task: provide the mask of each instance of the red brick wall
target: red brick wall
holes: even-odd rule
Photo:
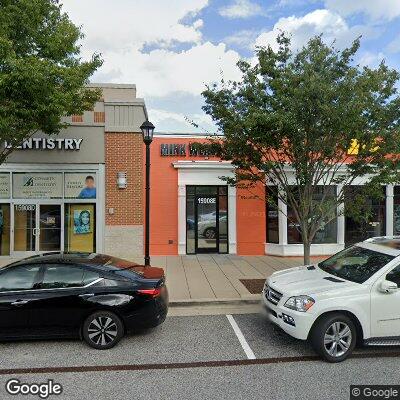
[[[141,133],[111,133],[107,132],[105,135],[105,163],[106,185],[106,225],[142,225],[143,221],[143,201],[142,197],[143,189],[142,177],[143,161],[142,147],[143,145]],[[117,176],[118,172],[127,172],[127,189],[119,189],[117,185]],[[108,213],[109,208],[114,208],[114,215]]]

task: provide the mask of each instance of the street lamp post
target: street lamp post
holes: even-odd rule
[[[146,265],[150,265],[149,243],[150,241],[150,144],[152,143],[155,126],[147,120],[141,125],[141,128],[143,137],[143,141],[146,147],[146,161],[145,194],[146,197],[145,202],[145,256],[144,260]]]

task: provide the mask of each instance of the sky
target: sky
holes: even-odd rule
[[[362,36],[362,44],[356,60],[360,65],[377,66],[383,58],[391,68],[400,69],[400,0],[83,0],[62,0],[63,8],[74,23],[81,26],[85,37],[82,41],[82,57],[87,59],[94,53],[101,53],[105,63],[92,77],[91,82],[134,83],[137,87],[138,97],[145,97],[150,119],[155,125],[158,132],[182,133],[201,132],[211,133],[217,131],[211,120],[202,110],[203,100],[201,93],[208,84],[220,81],[221,77],[234,80],[240,79],[240,74],[236,66],[237,60],[253,58],[255,46],[276,45],[275,38],[282,30],[292,35],[292,48],[301,48],[310,37],[321,33],[328,44],[334,41],[339,48],[347,47],[357,37]],[[193,121],[200,126],[195,129],[189,121]]]

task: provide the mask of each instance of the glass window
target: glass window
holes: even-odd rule
[[[96,208],[95,204],[65,204],[65,251],[74,252],[87,252],[91,253],[96,251]]]
[[[83,279],[83,286],[85,286],[91,283],[100,278],[100,276],[97,272],[89,270],[84,270]]]
[[[266,241],[268,243],[279,243],[279,226],[278,201],[278,197],[276,191],[271,187],[266,187],[266,203],[267,227],[266,232],[267,236]]]
[[[82,287],[83,285],[84,269],[75,266],[59,265],[48,265],[45,270],[43,280],[41,287],[45,289],[59,288],[78,287]]]
[[[400,265],[396,267],[390,272],[386,275],[386,280],[396,283],[400,288]]]
[[[96,174],[92,172],[86,173],[65,173],[64,192],[65,198],[74,199],[96,199],[97,194],[96,193]]]
[[[4,256],[10,254],[10,204],[0,204],[0,255]]]
[[[341,278],[358,283],[363,283],[376,273],[379,270],[395,258],[393,256],[371,250],[356,246],[352,246],[338,253],[317,265],[326,272]]]
[[[13,197],[20,199],[40,199],[44,198],[49,199],[55,199],[62,198],[63,191],[62,184],[63,177],[62,173],[51,173],[45,172],[43,173],[33,172],[21,173],[12,173],[13,187]]]
[[[394,235],[400,235],[400,186],[395,186],[394,189],[394,213],[393,217],[394,221]]]
[[[356,205],[358,208],[358,202],[353,200],[358,196],[363,195],[363,186],[351,186],[349,187],[345,187],[345,241],[346,245],[360,242],[371,237],[384,236],[386,232],[386,202],[385,193],[386,187],[382,187],[382,197],[377,199],[373,198],[366,199],[365,203],[362,205],[363,211],[360,215],[354,216],[350,214],[352,206]]]
[[[337,218],[335,218],[316,232],[312,243],[316,244],[335,243],[337,242]],[[287,209],[287,216],[288,244],[298,244],[302,243],[302,236],[299,230],[300,226],[296,219],[296,217],[293,209],[288,204]],[[318,186],[314,192],[313,203],[315,207],[322,201],[323,197],[327,198],[328,195],[333,199],[336,195],[336,186]]]
[[[35,265],[21,265],[17,266],[8,268],[0,274],[0,291],[23,290],[33,289],[40,267],[41,266]]]
[[[195,254],[195,192],[194,187],[187,186],[186,209],[186,250],[187,254]]]
[[[228,253],[228,200],[226,192],[222,191],[220,186],[218,201],[219,213],[219,225],[218,229],[219,237],[219,253]]]

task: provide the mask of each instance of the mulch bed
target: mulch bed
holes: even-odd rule
[[[240,279],[240,281],[246,288],[251,294],[260,294],[262,291],[265,283],[265,279]]]

